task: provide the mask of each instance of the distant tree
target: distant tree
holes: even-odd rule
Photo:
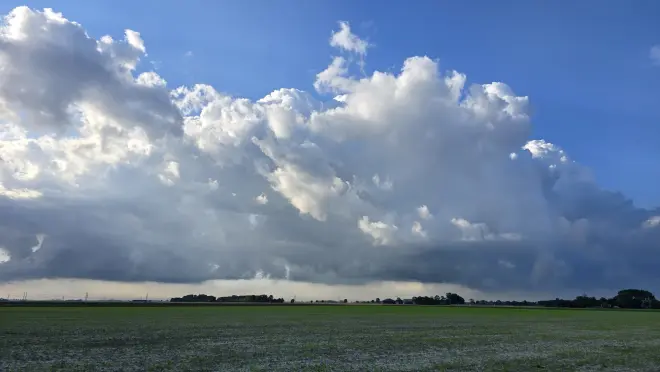
[[[597,307],[601,306],[601,302],[594,297],[590,297],[585,294],[581,296],[577,296],[569,306],[570,307],[584,308],[591,307]]]
[[[199,294],[197,295],[193,294],[189,294],[182,297],[178,297],[172,298],[171,297],[170,302],[212,302],[216,301],[216,297],[214,296],[210,296],[203,294]]]
[[[295,303],[295,299],[292,298],[290,301],[291,304]]]
[[[380,298],[376,298],[375,302],[377,303],[381,303],[381,302]]]
[[[538,306],[556,307],[566,307],[579,308],[596,307],[611,308],[615,307],[624,308],[652,308],[656,307],[660,308],[660,305],[651,292],[639,289],[625,289],[618,292],[616,296],[609,298],[602,297],[598,299],[594,297],[588,296],[586,294],[579,296],[572,300],[566,300],[558,298],[551,300],[537,301]]]
[[[396,304],[403,304],[403,300],[399,297],[397,297],[396,302]]]
[[[238,302],[243,303],[247,302],[270,303],[283,303],[285,299],[281,298],[275,298],[271,295],[261,294],[263,295],[234,295],[222,297],[218,297],[215,301],[218,302]]]
[[[455,293],[448,293],[446,294],[447,304],[465,304],[465,299],[459,295]]]
[[[344,298],[343,303],[348,303],[348,301],[349,300],[345,299]]]
[[[641,308],[648,305],[652,304],[655,299],[654,295],[650,292],[645,290],[637,289],[625,289],[619,291],[615,297],[616,302],[619,307],[624,308]]]
[[[430,297],[428,296],[417,296],[413,298],[413,304],[420,305],[439,305],[444,304],[444,303],[440,298],[439,296]]]
[[[656,299],[652,301],[651,306],[654,309],[660,309],[660,301],[659,301]]]

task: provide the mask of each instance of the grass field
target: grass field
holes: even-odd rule
[[[400,306],[351,306],[96,307],[0,307],[0,371],[162,371],[293,371],[300,370],[323,371],[425,370],[470,371],[490,370],[505,371],[553,370],[562,371],[659,371],[660,365],[660,313],[654,312]]]

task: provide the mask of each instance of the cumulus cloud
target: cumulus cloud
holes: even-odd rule
[[[421,206],[417,208],[417,212],[420,218],[425,220],[433,217],[431,213],[426,205],[421,205]]]
[[[421,238],[426,238],[427,236],[427,234],[422,225],[419,221],[414,221],[411,230],[413,234],[418,236]]]
[[[104,128],[107,136],[113,132],[133,130],[139,128],[154,138],[181,131],[181,116],[171,103],[166,90],[138,84],[132,76],[133,71],[146,50],[139,33],[126,29],[124,41],[117,41],[107,35],[96,41],[89,37],[81,26],[64,18],[62,14],[46,9],[42,12],[33,11],[26,7],[18,7],[5,17],[0,35],[0,113],[0,120],[21,126],[33,132],[48,134],[63,134],[68,130],[90,130]]]
[[[0,248],[0,264],[5,263],[11,260],[11,257],[9,252],[5,249],[1,247]]]
[[[366,234],[372,237],[375,245],[388,245],[394,243],[394,235],[398,229],[398,227],[394,225],[388,224],[382,221],[377,221],[371,222],[367,216],[363,216],[358,222],[358,226],[361,231]]]
[[[375,71],[358,79],[350,75],[351,59],[338,56],[310,82],[322,94],[320,99],[298,89],[277,89],[258,101],[229,96],[206,84],[170,88],[156,72],[135,72],[149,47],[140,34],[129,30],[119,42],[108,36],[93,40],[80,25],[51,10],[39,11],[20,6],[7,15],[0,29],[0,266],[0,281],[71,278],[134,282],[198,283],[210,280],[261,279],[330,285],[382,282],[451,283],[487,292],[531,291],[652,286],[657,280],[658,210],[640,209],[622,195],[599,188],[589,170],[570,158],[560,146],[532,138],[527,97],[518,96],[505,83],[467,84],[466,76],[456,71],[442,71],[439,61],[421,55],[407,58],[397,73]],[[364,56],[369,45],[353,34],[345,23],[329,42],[339,50]]]
[[[264,205],[268,203],[268,198],[266,194],[263,193],[255,197],[255,201],[259,204]]]
[[[369,46],[369,43],[361,39],[356,35],[352,33],[348,22],[341,21],[339,22],[340,30],[333,33],[330,40],[330,45],[341,49],[361,55],[365,55]]]

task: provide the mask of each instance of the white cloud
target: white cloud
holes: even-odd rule
[[[5,196],[11,199],[32,199],[41,197],[42,193],[38,191],[25,188],[17,189],[6,189],[0,182],[0,196]]]
[[[452,218],[451,222],[461,233],[461,240],[468,241],[502,240],[517,241],[523,239],[519,233],[506,232],[502,233],[493,233],[486,223],[473,223],[461,218]]]
[[[653,216],[648,219],[649,220],[644,221],[643,226],[645,228],[652,228],[659,227],[660,225],[660,215],[658,216]]]
[[[376,173],[372,178],[374,185],[380,189],[388,191],[393,189],[393,185],[392,181],[388,178],[382,181],[381,180],[380,176]]]
[[[363,216],[362,218],[358,220],[358,227],[363,233],[368,235],[372,237],[374,245],[386,245],[393,244],[395,240],[395,234],[398,229],[398,227],[394,225],[388,224],[382,221],[371,221],[367,216]]]
[[[356,35],[352,33],[348,22],[342,22],[339,22],[340,30],[333,33],[330,40],[330,45],[334,47],[340,48],[346,51],[355,53],[361,55],[365,55],[369,46],[369,43],[361,39]]]
[[[649,55],[649,57],[654,65],[660,65],[660,45],[655,45],[650,48]]]
[[[154,72],[145,72],[140,74],[136,80],[137,83],[148,87],[166,87],[166,82],[164,79]]]
[[[432,218],[433,216],[426,205],[422,205],[417,208],[417,212],[420,218],[425,220],[428,219]]]
[[[0,264],[2,264],[10,261],[11,259],[11,257],[9,251],[2,247],[0,247]]]
[[[315,88],[341,97],[320,101],[297,89],[278,89],[258,100],[229,96],[206,84],[172,88],[154,71],[135,73],[147,49],[139,33],[126,31],[124,40],[92,39],[81,26],[52,11],[34,11],[24,7],[13,10],[0,28],[0,96],[0,244],[10,259],[0,271],[0,281],[65,277],[119,281],[202,282],[216,279],[309,282],[329,284],[359,284],[373,282],[445,282],[490,291],[565,289],[578,284],[582,287],[652,284],[659,276],[644,269],[656,260],[654,250],[660,238],[653,222],[660,212],[637,208],[625,196],[600,189],[590,171],[571,159],[559,145],[529,138],[532,126],[527,97],[519,97],[504,83],[466,85],[467,77],[457,71],[442,72],[439,61],[424,56],[407,58],[398,72],[375,72],[359,78],[350,76],[351,57],[338,57],[316,77]],[[369,45],[352,34],[347,24],[333,35],[333,45],[363,57]]]
[[[180,179],[179,163],[175,161],[168,161],[165,165],[163,170],[161,174],[159,174],[159,179],[165,184],[169,186],[174,184],[178,180]]]
[[[414,221],[411,230],[412,234],[422,238],[426,238],[427,236],[426,230],[425,232],[423,228],[423,227],[419,221]]]
[[[2,44],[0,48],[0,80],[4,82],[0,88],[0,122],[9,122],[33,131],[63,135],[67,128],[83,132],[105,130],[107,135],[140,127],[154,139],[168,133],[175,133],[180,130],[180,116],[167,98],[167,91],[160,86],[154,87],[144,86],[133,79],[132,72],[146,50],[138,33],[127,30],[123,41],[116,41],[107,35],[98,41],[90,38],[81,26],[48,9],[42,12],[34,11],[26,7],[18,7],[6,16],[1,31]]]
[[[139,32],[127,29],[126,31],[125,29],[125,36],[128,43],[134,48],[142,52],[142,53],[146,53],[146,49],[143,41]]]
[[[459,229],[461,233],[463,240],[485,240],[489,233],[487,225],[483,223],[472,223],[464,219],[460,218],[452,218],[451,223]]]
[[[266,194],[264,193],[263,193],[255,197],[255,201],[259,204],[264,205],[268,203],[268,198]]]
[[[37,244],[31,248],[32,253],[35,253],[41,249],[43,245],[45,239],[45,235],[43,234],[36,234]]]
[[[327,92],[344,93],[350,90],[354,86],[356,82],[347,77],[348,70],[346,66],[347,62],[343,57],[335,57],[330,65],[323,71],[317,74],[314,86],[316,90],[323,93]],[[340,102],[344,102],[349,97],[345,95],[338,95],[338,97],[342,97]]]

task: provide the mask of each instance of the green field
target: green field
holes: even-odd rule
[[[295,371],[300,370],[323,371],[425,370],[472,371],[486,370],[509,371],[549,370],[566,371],[656,371],[660,370],[660,312],[443,307],[350,305],[338,306],[97,307],[0,307],[0,371],[146,371]]]

